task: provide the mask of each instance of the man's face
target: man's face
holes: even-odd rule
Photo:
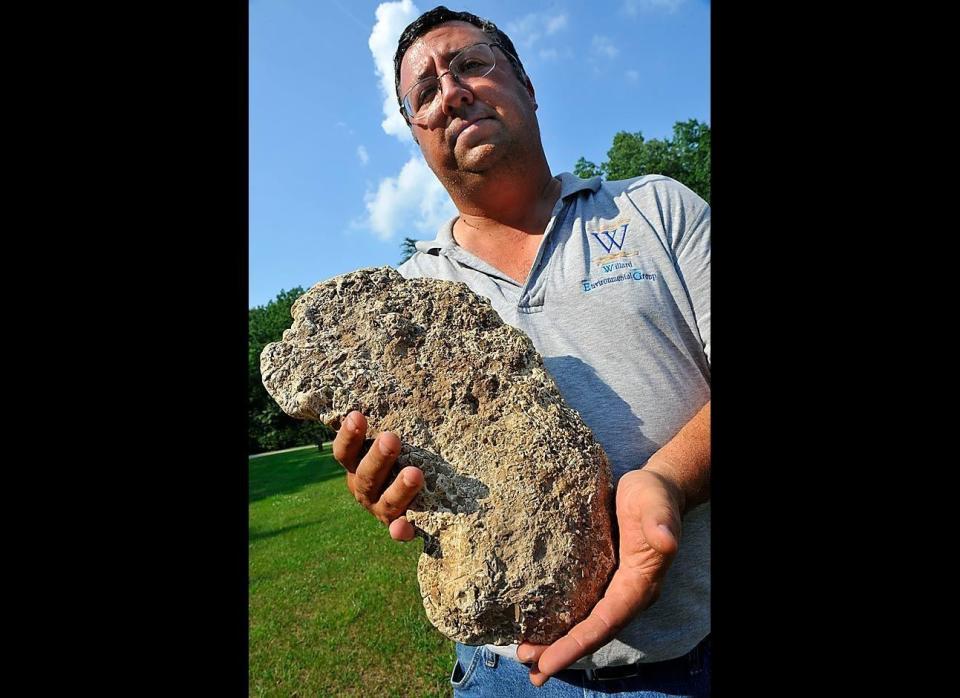
[[[533,152],[539,136],[533,87],[521,83],[505,53],[498,47],[493,47],[497,64],[491,73],[481,78],[469,78],[459,85],[450,74],[442,78],[442,94],[439,106],[427,123],[411,125],[413,135],[417,139],[427,163],[443,182],[457,181],[467,172],[485,172],[498,162],[509,162]],[[469,23],[456,21],[441,25],[421,37],[408,48],[401,62],[400,79],[401,97],[420,79],[441,74],[448,70],[450,61],[462,49],[473,44],[492,42],[491,38]]]

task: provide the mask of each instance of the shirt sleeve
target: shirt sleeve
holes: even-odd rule
[[[692,312],[696,331],[708,366],[710,365],[710,205],[691,189],[668,177],[658,177],[654,183],[654,196],[660,216],[665,245],[669,250]]]
[[[674,256],[681,279],[686,289],[694,314],[697,328],[708,365],[711,358],[710,328],[711,211],[709,206],[701,197],[685,186],[680,184],[676,204],[681,209],[675,212],[674,219],[676,234],[673,239]]]

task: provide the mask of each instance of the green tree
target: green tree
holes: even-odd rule
[[[674,127],[674,133],[673,146],[677,152],[682,154],[681,159],[684,165],[684,177],[681,181],[699,194],[709,203],[711,190],[710,184],[711,178],[711,133],[709,125],[691,119],[686,122],[678,122]]]
[[[402,264],[409,260],[417,250],[415,245],[416,245],[417,240],[406,236],[401,243],[401,250],[403,257],[398,264]]]
[[[248,321],[248,444],[249,454],[321,442],[332,436],[333,431],[319,422],[297,420],[285,414],[267,392],[262,383],[259,363],[261,351],[268,343],[280,340],[284,331],[292,324],[291,308],[294,301],[305,292],[300,286],[287,291],[281,291],[275,299],[264,305],[249,310]]]
[[[574,173],[584,178],[600,174],[609,180],[626,179],[649,174],[663,174],[679,181],[696,192],[709,203],[711,166],[710,155],[711,133],[709,125],[693,119],[684,122],[677,122],[673,128],[673,138],[664,140],[656,139],[646,141],[640,132],[632,133],[621,131],[614,136],[613,143],[607,154],[608,159],[598,167],[581,157],[574,166]]]
[[[588,179],[602,174],[601,170],[593,162],[587,161],[584,157],[580,157],[574,166],[573,173],[583,179]]]

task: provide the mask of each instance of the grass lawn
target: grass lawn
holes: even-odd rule
[[[393,543],[385,527],[357,504],[345,487],[342,468],[331,458],[329,443],[322,454],[314,448],[249,459],[249,694],[257,696],[452,696],[448,677],[454,661],[453,643],[436,631],[425,618],[416,577],[416,563],[423,545],[418,539],[408,543]]]

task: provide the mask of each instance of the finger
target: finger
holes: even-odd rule
[[[352,411],[346,417],[341,424],[333,443],[332,450],[334,457],[348,472],[352,473],[356,471],[367,428],[366,418],[358,411]]]
[[[410,503],[422,487],[424,480],[423,472],[414,466],[407,466],[401,471],[390,485],[383,493],[374,507],[373,512],[381,521],[388,524],[405,513]],[[405,530],[399,532],[405,534]]]
[[[619,632],[636,613],[648,606],[657,591],[643,579],[631,578],[619,571],[615,574],[605,595],[593,609],[588,617],[576,625],[564,636],[545,649],[541,654],[531,672],[531,681],[539,686],[550,676],[564,669],[574,662],[602,647]]]
[[[374,441],[368,452],[362,459],[356,469],[353,481],[353,493],[358,502],[371,511],[380,498],[380,491],[392,468],[400,451],[400,439],[391,432],[382,432]]]
[[[526,642],[518,644],[517,653],[518,659],[523,663],[534,663],[538,661],[540,657],[550,645],[539,645]]]
[[[537,663],[534,663],[530,669],[529,678],[532,684],[537,687],[540,687],[550,679],[551,675],[540,671]]]
[[[616,633],[611,631],[611,626],[599,616],[593,614],[576,626],[566,635],[544,650],[531,670],[530,680],[537,686],[542,685],[548,677],[566,668],[571,664],[604,645]]]
[[[389,530],[391,538],[398,541],[407,541],[412,540],[415,536],[415,531],[413,525],[404,517],[398,517],[389,524]]]
[[[532,683],[538,687],[542,686],[551,676],[542,672],[538,666],[538,660],[550,645],[540,645],[524,642],[517,647],[517,656],[520,661],[527,664],[531,664],[529,676]]]
[[[679,548],[681,526],[680,519],[670,507],[662,504],[652,505],[636,521],[619,517],[621,533],[620,540],[621,558],[627,558],[630,548],[645,543],[668,562],[675,556]]]
[[[677,485],[658,473],[644,470],[634,471],[637,475],[626,488],[617,490],[617,506],[618,514],[622,511],[627,518],[637,522],[650,517],[655,518],[657,522],[667,525],[679,539],[680,517],[677,489]],[[656,484],[651,486],[651,480]]]
[[[679,548],[679,533],[678,526],[670,515],[665,522],[662,518],[651,517],[645,518],[642,523],[644,536],[648,543],[658,552],[669,560],[675,556]]]

